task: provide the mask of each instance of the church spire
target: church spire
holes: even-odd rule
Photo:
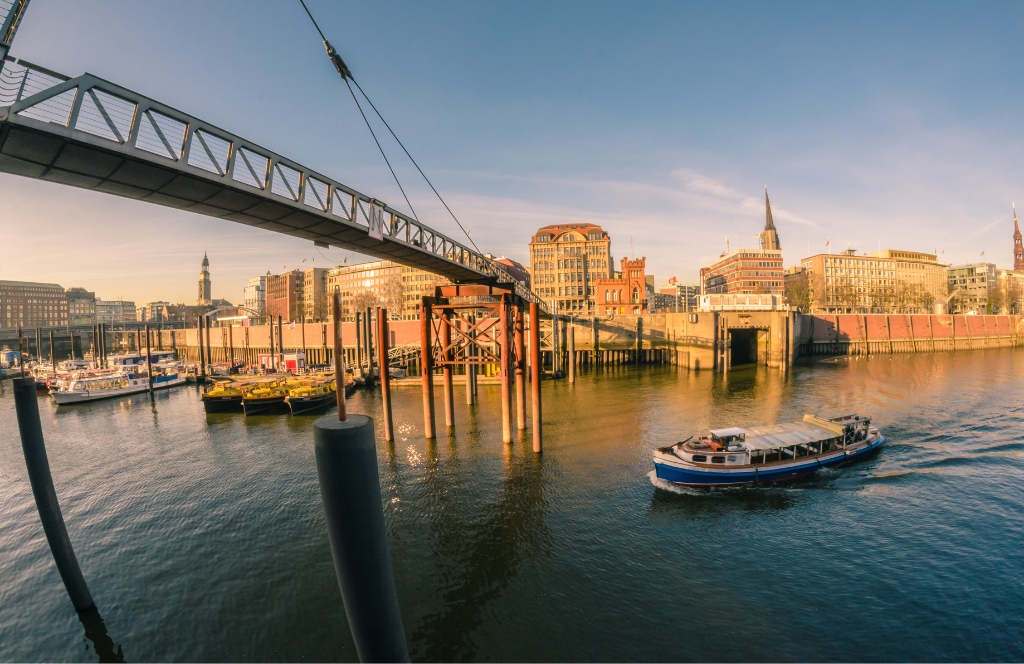
[[[1024,271],[1024,243],[1022,243],[1022,235],[1018,225],[1018,221],[1015,209],[1015,203],[1012,203],[1014,220],[1014,232],[1013,236],[1014,240],[1014,271]]]
[[[773,219],[768,195],[767,186],[765,185],[766,222],[764,231],[760,235],[761,248],[767,250],[781,250],[781,245]]]

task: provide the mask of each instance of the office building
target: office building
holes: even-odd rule
[[[96,300],[95,293],[91,292],[79,287],[73,287],[66,290],[66,294],[68,302],[69,320],[71,325],[93,325],[96,321]]]
[[[137,320],[137,316],[135,303],[131,301],[105,301],[101,299],[96,299],[95,304],[95,318],[97,323],[103,323],[111,326],[128,322],[133,322]]]
[[[246,310],[249,317],[255,319],[262,319],[266,317],[266,287],[267,279],[272,275],[268,274],[250,278],[244,289],[243,296],[243,305]]]
[[[947,283],[948,293],[957,293],[949,300],[948,313],[964,314],[968,313],[981,314],[993,313],[993,297],[998,287],[996,264],[990,263],[976,263],[964,265],[953,266],[947,267]]]
[[[549,225],[538,230],[529,243],[531,267],[531,287],[538,296],[550,302],[555,302],[559,311],[585,313],[594,311],[597,306],[596,281],[601,278],[613,278],[614,267],[610,249],[610,236],[599,226],[587,223]]]
[[[807,270],[812,313],[931,313],[935,300],[947,294],[947,264],[938,262],[935,254],[897,250],[887,250],[858,256],[855,250],[849,249],[838,255],[820,254],[802,259],[801,267]]]
[[[387,309],[389,320],[418,320],[422,297],[434,295],[436,286],[451,284],[448,279],[416,268],[406,267],[392,261],[385,260],[331,268],[326,276],[326,288],[329,299],[337,289],[342,294],[342,321],[349,322],[354,320],[355,313],[370,308],[382,307]]]

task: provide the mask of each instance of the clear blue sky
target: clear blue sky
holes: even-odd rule
[[[767,183],[787,265],[826,247],[875,251],[879,246],[941,252],[948,263],[981,258],[1011,268],[1012,200],[1024,202],[1024,104],[1024,4],[858,3],[357,3],[308,0],[328,36],[484,250],[526,261],[529,237],[540,225],[587,220],[603,225],[613,237],[613,255],[644,254],[657,280],[694,275],[726,247],[752,246],[764,222],[763,187]],[[32,0],[11,54],[72,75],[88,71],[215,123],[401,208],[405,205],[298,0],[266,2],[99,2]],[[222,221],[90,192],[0,174],[4,239],[25,249],[0,253],[0,278],[51,281],[93,289],[103,298],[192,300],[202,251],[209,249],[215,296],[237,301],[248,276],[298,265],[334,265],[348,255],[339,249],[316,252],[309,243]],[[457,238],[459,233],[389,142],[421,218]]]

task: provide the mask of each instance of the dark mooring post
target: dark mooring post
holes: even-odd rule
[[[39,325],[37,325],[36,330],[36,337],[35,354],[37,362],[41,362],[43,357],[42,353],[41,338],[41,329]]]
[[[525,367],[526,363],[524,343],[524,326],[525,308],[521,305],[515,305],[515,312],[514,332],[515,366],[514,372],[517,422],[517,429],[521,431],[526,429],[525,374]]]
[[[362,316],[360,312],[356,311],[354,314],[355,342],[356,361],[355,362],[355,371],[356,375],[361,374],[363,362],[362,359],[362,339],[364,335],[361,330],[361,324]]]
[[[570,383],[575,383],[576,377],[576,370],[575,333],[575,328],[570,317],[568,324],[567,334],[568,354],[568,379]]]
[[[280,362],[283,361],[283,354],[284,349],[283,344],[283,317],[279,314],[277,323],[278,323],[278,340],[277,348],[279,356],[278,363],[278,367],[280,367]]]
[[[473,405],[475,400],[473,380],[476,372],[476,365],[472,363],[475,355],[475,335],[474,331],[475,325],[475,317],[469,316],[465,324],[466,328],[464,334],[467,343],[466,350],[466,356],[467,360],[466,369],[466,401],[467,405]]]
[[[530,339],[531,367],[532,419],[533,449],[535,453],[540,453],[542,449],[542,439],[541,378],[543,371],[541,362],[539,305],[535,302],[530,302]]]
[[[230,356],[228,372],[229,375],[234,373],[234,366],[235,358],[234,354],[233,335],[233,325],[229,324],[228,328],[229,350]]]
[[[203,340],[203,316],[200,315],[197,320],[197,329],[198,351],[199,359],[201,370],[201,376],[204,382],[206,378],[206,365]]]
[[[377,463],[373,420],[363,415],[351,414],[345,422],[329,415],[321,418],[314,423],[314,447],[320,489],[334,564],[351,632],[360,660],[364,662],[405,662],[409,660],[394,581],[384,521]]]
[[[74,331],[69,332],[70,344],[70,359],[73,361],[75,358],[75,344]]]
[[[442,350],[442,357],[445,362],[442,366],[444,408],[446,428],[450,429],[454,428],[453,379],[451,363],[453,359],[450,348],[451,342],[451,312],[447,309],[441,309],[440,344]]]
[[[50,330],[49,333],[49,351],[51,367],[55,375],[57,368],[55,356],[54,331]]]
[[[90,608],[94,604],[71,544],[58,502],[48,462],[41,426],[34,377],[14,379],[14,391],[16,412],[24,454],[31,486],[46,538],[57,567],[75,609],[80,612]]]
[[[365,312],[364,325],[365,353],[367,360],[367,366],[368,368],[366,381],[368,386],[372,386],[374,378],[374,372],[373,367],[374,363],[373,348],[373,329],[371,308],[367,307]]]
[[[500,367],[502,419],[502,441],[509,444],[512,440],[511,431],[511,411],[510,407],[511,387],[510,382],[511,354],[512,332],[510,328],[508,297],[502,294],[500,304],[499,322],[500,328]]]
[[[430,298],[423,297],[421,303],[420,317],[421,329],[421,366],[424,418],[424,430],[425,438],[430,439],[435,438],[433,385],[433,369],[431,336],[432,314]]]
[[[145,324],[146,346],[146,358],[149,392],[153,393],[153,380],[150,347],[150,329],[149,324]]]
[[[346,374],[343,348],[341,315],[342,305],[340,290],[335,290],[332,304],[333,324],[333,358],[335,373],[335,383],[338,421],[343,422],[347,420],[347,412],[345,396]]]
[[[141,337],[141,332],[142,334],[141,328],[137,328],[136,333],[136,351],[141,355],[142,350]]]
[[[273,317],[269,316],[268,319],[268,335],[270,370],[272,373],[274,370],[274,331]]]
[[[378,362],[380,369],[380,382],[383,406],[385,440],[390,442],[394,440],[389,368],[388,354],[389,350],[389,337],[388,314],[387,309],[377,308],[378,346]]]

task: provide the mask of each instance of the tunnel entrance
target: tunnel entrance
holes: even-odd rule
[[[753,328],[734,328],[729,330],[731,341],[731,348],[730,365],[735,366],[762,363],[767,364],[768,355],[767,350],[768,330]]]

